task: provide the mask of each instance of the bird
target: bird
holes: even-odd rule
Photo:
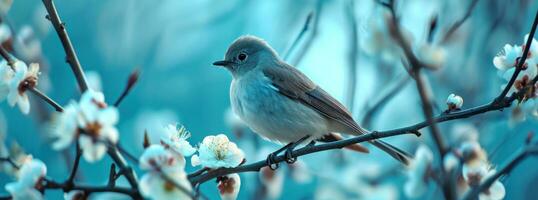
[[[315,144],[316,141],[329,142],[343,139],[342,134],[356,136],[370,133],[356,122],[347,108],[296,68],[282,60],[274,49],[263,39],[250,35],[244,35],[235,40],[228,48],[223,60],[214,62],[213,65],[222,67],[231,72],[232,78],[230,89],[230,101],[233,112],[252,130],[263,138],[279,144],[286,144],[282,148],[268,155],[267,163],[270,167],[274,164],[278,167],[275,156],[285,150],[285,161],[292,164],[296,159],[292,154],[294,148],[301,144]],[[369,141],[373,145],[384,151],[397,160],[406,165],[410,162],[411,156],[404,151],[378,139]],[[368,153],[368,149],[360,144],[355,144],[347,147],[356,151]]]

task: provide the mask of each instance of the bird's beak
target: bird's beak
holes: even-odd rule
[[[234,63],[235,62],[224,60],[220,61],[217,61],[212,64],[218,66],[223,66],[225,67],[230,65]]]

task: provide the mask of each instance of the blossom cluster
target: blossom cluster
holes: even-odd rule
[[[53,123],[52,136],[57,139],[53,144],[53,148],[58,150],[67,148],[73,141],[78,140],[84,159],[90,162],[94,162],[100,160],[106,152],[108,143],[116,144],[119,136],[118,131],[115,126],[119,119],[119,114],[116,108],[107,106],[103,94],[90,89],[83,93],[79,102],[72,102],[65,106],[64,111],[57,114]]]
[[[525,45],[520,46],[516,45],[505,44],[502,51],[498,55],[494,57],[493,62],[494,66],[499,70],[499,75],[505,79],[506,81],[510,80],[516,69],[519,64],[521,58],[522,58]],[[524,88],[538,73],[538,43],[533,37],[531,40],[531,45],[525,63],[522,64],[522,69],[513,85],[509,91],[510,94],[514,92],[518,91]],[[535,89],[526,98],[532,98],[536,96]],[[523,44],[528,40],[529,34],[524,37]],[[503,85],[502,88],[503,88],[507,85]]]
[[[478,141],[478,134],[474,126],[465,125],[461,125],[455,128],[453,140],[456,142],[453,150],[445,155],[443,159],[443,170],[450,174],[457,172],[458,177],[462,177],[458,181],[457,193],[462,196],[472,188],[477,186],[484,182],[487,178],[494,174],[495,170],[487,159],[487,153],[480,145]],[[419,197],[427,191],[428,187],[428,183],[433,177],[435,173],[433,165],[433,152],[426,146],[422,145],[417,150],[413,161],[410,165],[407,171],[408,179],[404,186],[404,191],[407,196],[413,198]],[[480,193],[479,199],[484,200],[499,200],[504,198],[505,194],[505,189],[503,184],[497,179],[490,188]]]
[[[197,149],[186,140],[192,135],[185,127],[178,124],[174,125],[171,124],[164,127],[163,131],[165,136],[161,138],[160,144],[153,144],[147,147],[140,158],[140,167],[148,172],[140,180],[140,190],[145,197],[153,199],[191,199],[192,195],[192,188],[185,172],[186,159],[184,158],[192,155],[191,162],[194,166],[200,165],[210,170],[225,167],[236,167],[243,161],[244,155],[235,143],[229,141],[226,135],[209,136],[205,137]],[[238,174],[231,174],[217,178],[218,183],[217,187],[221,196],[221,199],[230,200],[236,199],[238,194],[241,182]],[[193,156],[197,152],[199,153]]]

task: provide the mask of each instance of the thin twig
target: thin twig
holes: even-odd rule
[[[396,80],[392,86],[386,87],[386,91],[382,91],[380,96],[378,100],[366,109],[364,109],[368,111],[366,111],[364,116],[361,121],[363,126],[367,128],[371,128],[371,122],[373,118],[378,112],[381,109],[394,97],[401,91],[403,91],[402,88],[411,80],[410,76],[408,76],[404,74],[400,76],[397,81]]]
[[[65,183],[68,186],[74,186],[74,181],[76,177],[79,166],[80,161],[82,154],[82,150],[78,141],[77,139],[76,144],[76,153],[73,167],[69,176]]]
[[[38,97],[43,100],[50,105],[58,112],[63,112],[63,107],[61,106],[56,102],[46,95],[36,88],[34,87],[28,87],[27,89],[31,92]]]
[[[309,13],[304,23],[303,27],[300,32],[291,44],[289,48],[287,49],[283,55],[283,59],[286,61],[287,61],[292,52],[295,50],[298,45],[300,40],[304,37],[305,34],[309,29],[312,19],[314,15],[314,13],[313,11]]]
[[[349,106],[349,110],[353,113],[355,102],[356,91],[357,81],[357,73],[358,43],[358,25],[357,25],[354,0],[349,0],[349,3],[345,5],[345,8],[349,22],[350,31],[349,34],[350,41],[349,42],[348,67],[349,65],[347,91],[346,93],[347,95],[347,102]]]
[[[136,164],[140,163],[139,162],[138,158],[126,150],[121,145],[117,144],[116,147],[119,151],[120,152],[133,162]]]
[[[19,168],[20,170],[20,166],[18,166],[16,162],[11,159],[10,157],[0,157],[0,162],[5,162],[9,163],[12,167],[18,170]]]
[[[310,37],[306,39],[306,40],[303,46],[300,50],[296,55],[294,60],[291,62],[292,66],[298,66],[300,62],[301,62],[303,57],[310,48],[314,40],[317,36],[319,22],[322,9],[323,0],[318,0],[314,14],[313,18],[312,27],[310,33]]]
[[[442,44],[447,42],[456,31],[470,16],[472,13],[478,2],[478,0],[472,0],[472,1],[467,9],[465,14],[464,15],[461,19],[457,21],[451,26],[443,37],[441,41]]]
[[[118,107],[122,101],[129,93],[137,82],[139,78],[140,72],[138,69],[135,69],[129,76],[126,86],[119,98],[118,98],[114,104],[114,107]]]
[[[88,85],[81,65],[76,54],[73,46],[66,30],[65,25],[61,20],[59,16],[55,6],[53,0],[42,0],[43,3],[48,13],[47,17],[51,22],[59,37],[64,48],[66,55],[66,60],[69,64],[74,74],[81,92],[88,90]]]

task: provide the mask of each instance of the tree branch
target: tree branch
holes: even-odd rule
[[[107,153],[116,164],[122,172],[125,177],[129,183],[132,189],[134,190],[135,194],[132,198],[139,200],[143,199],[138,189],[138,181],[134,172],[132,168],[127,164],[125,160],[120,153],[117,148],[115,144],[109,144],[107,149]]]
[[[51,22],[59,37],[64,48],[66,55],[66,60],[69,64],[76,78],[79,87],[82,93],[88,89],[88,85],[82,68],[66,30],[65,25],[61,20],[59,16],[55,6],[53,0],[42,0],[43,3],[48,13],[47,17]]]
[[[324,144],[307,146],[297,149],[292,152],[292,157],[298,157],[318,152],[330,150],[335,149],[340,149],[349,145],[372,140],[399,135],[408,134],[416,134],[419,136],[416,132],[412,132],[411,130],[403,129],[398,129],[394,130],[378,132],[374,132],[344,140],[341,140]],[[247,165],[244,165],[233,168],[222,168],[211,170],[206,173],[202,174],[198,176],[189,176],[192,185],[202,183],[217,177],[222,176],[229,174],[236,173],[252,171],[259,171],[263,167],[268,166],[266,161],[265,160]],[[279,155],[281,156],[276,156],[274,162],[279,163],[285,161],[285,155]]]
[[[78,141],[77,139],[76,141],[76,153],[73,167],[70,174],[68,178],[65,182],[65,186],[66,185],[69,187],[73,187],[74,185],[74,181],[76,177],[77,172],[79,167],[80,160],[82,155],[82,150]]]

